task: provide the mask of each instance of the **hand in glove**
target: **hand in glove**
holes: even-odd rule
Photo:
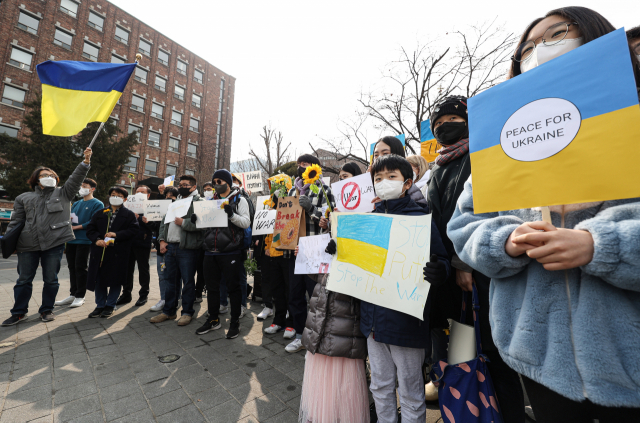
[[[308,196],[304,196],[304,195],[299,197],[299,202],[300,206],[308,212],[310,213],[313,207],[311,201],[311,200]]]
[[[194,213],[193,213],[190,218],[191,223],[195,224],[197,220],[197,215]]]
[[[423,269],[423,273],[427,281],[431,283],[435,287],[442,285],[446,281],[447,275],[446,265],[443,262],[439,261],[437,255],[432,254],[429,261]]]
[[[336,254],[337,250],[337,246],[335,240],[331,239],[327,246],[325,250],[325,252],[332,255]]]
[[[234,214],[232,206],[228,204],[225,204],[224,206],[224,210],[230,219]]]

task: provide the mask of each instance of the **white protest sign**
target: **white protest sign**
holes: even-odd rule
[[[137,194],[128,196],[124,206],[133,212],[140,215],[145,213],[145,204],[147,200],[147,194]]]
[[[365,173],[360,175],[337,182],[331,185],[332,192],[336,201],[336,208],[341,212],[369,212],[375,209],[375,205],[370,202],[376,197],[370,173]]]
[[[145,206],[144,214],[148,221],[161,221],[162,219],[167,213],[169,207],[172,203],[172,200],[163,199],[165,200],[150,200],[146,201]]]
[[[78,218],[78,217],[75,213],[71,213],[70,215],[72,223],[79,223]]]
[[[168,208],[166,216],[164,220],[164,224],[174,221],[176,217],[182,217],[186,215],[192,202],[193,197],[188,197],[185,199],[177,200],[171,204]]]
[[[229,202],[226,200],[212,200],[208,201],[194,202],[194,212],[197,216],[196,225],[197,228],[226,227],[228,226],[228,216],[222,207],[223,204]]]
[[[277,210],[259,210],[255,213],[253,226],[252,231],[252,236],[257,235],[264,235],[273,234],[275,222],[277,214]]]
[[[304,237],[300,238],[298,244],[299,250],[296,257],[294,274],[322,274],[329,273],[331,269],[331,262],[333,258],[331,254],[326,253],[325,250],[331,238],[329,234],[323,234],[321,235]]]
[[[323,184],[327,186],[330,186],[330,177],[322,177]]]
[[[172,186],[174,185],[175,175],[173,175],[165,178],[163,182],[163,185],[165,185],[165,187]]]
[[[423,268],[429,260],[431,235],[431,215],[417,216],[410,216],[370,213],[331,213],[332,237],[337,242],[337,252],[333,257],[327,286],[328,290],[352,296],[368,302],[407,314],[423,320],[423,312],[431,284],[424,279]]]
[[[265,195],[263,196],[257,196],[256,203],[256,210],[260,210],[267,209],[269,208],[263,203],[271,197],[269,195]]]
[[[260,171],[251,171],[253,172],[235,173],[236,177],[242,182],[243,188],[247,191],[256,192],[260,192],[263,190],[262,175]]]

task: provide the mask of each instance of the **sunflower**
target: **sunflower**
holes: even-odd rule
[[[220,206],[221,209],[224,209],[224,206],[229,204],[229,203],[228,199],[227,201],[223,202]]]
[[[307,167],[305,171],[302,176],[303,180],[305,184],[312,184],[320,178],[322,171],[321,167],[320,166],[316,164],[312,164],[311,166]]]

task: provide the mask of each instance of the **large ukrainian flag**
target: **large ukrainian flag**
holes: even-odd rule
[[[627,40],[623,29],[619,29],[469,99],[470,150],[472,167],[474,211],[480,213],[555,205],[640,197],[640,110]]]
[[[389,246],[390,234],[393,219],[387,216],[372,214],[358,214],[350,215],[338,215],[337,236],[337,260],[355,265],[368,272],[381,276],[384,270]]]
[[[114,108],[137,64],[119,64],[67,61],[47,61],[37,65],[37,72],[42,84],[42,112],[43,134],[58,136],[73,136],[85,128],[88,123],[96,121],[106,122]]]

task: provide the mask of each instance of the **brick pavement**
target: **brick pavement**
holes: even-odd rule
[[[224,335],[229,325],[227,313],[222,329],[200,336],[195,335],[196,328],[203,322],[207,303],[196,304],[196,321],[185,327],[178,327],[174,320],[153,326],[148,320],[153,314],[148,308],[159,300],[159,294],[154,253],[151,262],[152,276],[149,304],[137,308],[132,303],[119,308],[111,319],[87,319],[95,305],[93,293],[88,291],[85,306],[73,309],[67,307],[55,308],[56,321],[45,324],[36,318],[43,288],[39,271],[34,283],[34,293],[29,305],[29,321],[8,328],[0,327],[0,344],[11,343],[8,347],[0,347],[0,422],[190,422],[297,422],[304,367],[304,351],[292,354],[283,351],[287,342],[281,335],[265,336],[261,330],[272,321],[258,322],[256,316],[262,308],[258,302],[249,305],[250,314],[241,320],[241,335],[234,340],[225,340]],[[0,319],[8,318],[13,302],[13,286],[17,277],[14,257],[0,262]],[[69,283],[66,262],[63,258],[58,299],[67,297]],[[174,363],[164,365],[158,361],[158,355],[177,354],[182,357]],[[436,422],[440,416],[438,410],[427,410],[427,423]]]

